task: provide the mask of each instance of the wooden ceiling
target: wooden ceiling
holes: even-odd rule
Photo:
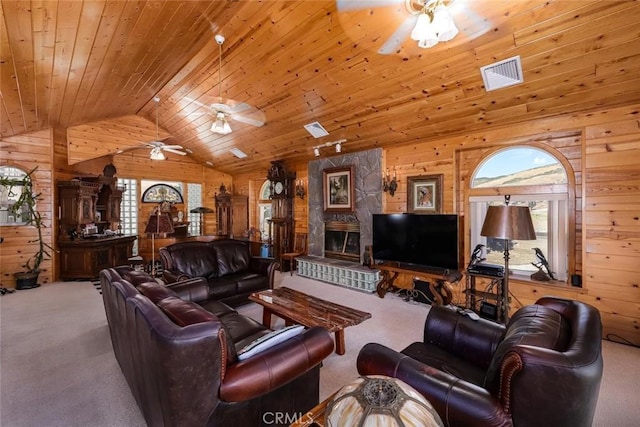
[[[618,106],[640,101],[640,1],[455,0],[453,17],[462,31],[454,40],[421,50],[408,36],[395,43],[392,35],[408,17],[404,0],[279,1],[88,1],[2,1],[0,33],[0,137],[55,127],[76,129],[93,148],[83,151],[82,143],[71,144],[70,163],[138,146],[155,138],[155,96],[160,98],[158,112],[161,131],[172,135],[165,142],[190,148],[190,158],[231,174],[267,168],[273,158],[295,163],[313,160],[313,146],[344,138],[343,152],[424,141],[492,126],[522,122],[552,115]],[[265,113],[266,124],[260,128],[231,120],[232,133],[224,136],[210,132],[212,118],[202,106],[217,101],[219,76],[223,96],[255,106]],[[517,55],[521,57],[525,83],[491,92],[485,91],[479,67]],[[316,140],[302,126],[318,120],[330,135]],[[222,73],[218,75],[218,47],[213,38],[218,33],[226,36],[222,56]],[[228,150],[234,146],[249,154],[245,160],[236,159]],[[132,114],[146,119],[142,125]],[[112,124],[113,132],[103,131]]]

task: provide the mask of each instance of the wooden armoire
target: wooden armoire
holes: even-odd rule
[[[220,192],[215,194],[215,205],[217,225],[217,229],[216,234],[220,236],[225,236],[231,238],[242,238],[249,228],[248,217],[248,196],[238,195],[233,195],[227,191],[223,183],[218,191]]]

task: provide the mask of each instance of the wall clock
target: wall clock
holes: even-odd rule
[[[282,182],[276,182],[274,188],[275,194],[280,195],[282,194],[284,190],[284,186]]]

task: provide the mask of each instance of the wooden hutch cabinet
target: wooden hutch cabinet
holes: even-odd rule
[[[83,225],[89,224],[94,222],[96,209],[96,198],[100,185],[96,183],[73,180],[71,181],[62,181],[58,183],[59,201],[60,224],[65,226],[64,228],[68,233],[72,230],[80,231]]]
[[[215,205],[217,225],[217,235],[239,238],[248,230],[248,197],[241,195],[233,195],[226,191],[225,185],[221,185],[220,192],[215,195]]]
[[[104,175],[97,177],[83,177],[57,183],[59,212],[58,248],[60,252],[60,275],[62,280],[87,279],[98,277],[100,270],[114,266],[127,264],[132,254],[132,248],[137,236],[124,236],[119,233],[120,207],[124,188],[118,186],[113,165],[107,165],[104,170]]]

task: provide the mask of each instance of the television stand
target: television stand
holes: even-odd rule
[[[372,268],[380,270],[382,278],[377,285],[376,292],[381,299],[387,292],[397,288],[393,285],[399,274],[417,275],[424,276],[430,279],[429,286],[430,290],[434,296],[438,305],[447,305],[451,303],[453,296],[453,292],[450,283],[458,282],[462,278],[462,274],[458,271],[437,269],[432,271],[423,267],[410,265],[394,262],[381,262],[383,263],[373,264]]]

